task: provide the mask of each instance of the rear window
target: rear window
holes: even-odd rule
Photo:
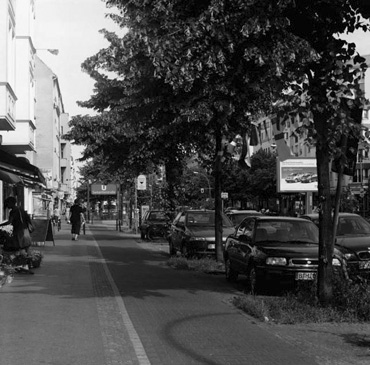
[[[213,212],[189,212],[187,216],[186,222],[188,226],[215,226],[215,213]],[[232,224],[229,218],[224,215],[222,215],[222,225],[225,227],[232,227]]]
[[[148,217],[149,220],[165,220],[167,219],[166,214],[165,212],[161,212],[157,211],[159,212],[150,212],[149,216]]]

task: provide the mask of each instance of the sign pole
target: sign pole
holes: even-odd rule
[[[139,233],[138,232],[138,195],[137,190],[138,184],[138,180],[139,179],[135,178],[135,184],[134,191],[135,189],[134,202],[134,226],[135,234]]]

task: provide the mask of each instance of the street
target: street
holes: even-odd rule
[[[1,328],[0,336],[1,350],[0,365],[47,364],[59,365],[168,364],[319,364],[315,353],[291,344],[250,317],[243,314],[227,302],[237,291],[226,282],[223,275],[209,275],[186,271],[175,270],[167,266],[168,251],[161,248],[152,249],[150,243],[142,243],[138,235],[117,232],[114,225],[100,222],[89,225],[86,233],[76,242],[70,240],[69,227],[63,222],[62,230],[55,233],[55,247],[50,241],[42,248],[44,259],[40,268],[34,270],[34,275],[18,274],[11,283],[1,288]]]

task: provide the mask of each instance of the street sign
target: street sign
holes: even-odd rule
[[[137,190],[146,190],[146,176],[144,175],[139,175],[137,179]]]
[[[109,184],[97,183],[93,183],[95,184],[91,184],[91,195],[116,195],[117,193],[117,185],[115,184]]]
[[[221,192],[221,198],[224,199],[228,199],[228,192]]]

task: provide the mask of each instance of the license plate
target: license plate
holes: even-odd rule
[[[208,244],[208,249],[215,249],[215,244]]]
[[[370,261],[361,261],[363,262],[359,262],[359,268],[362,269],[370,269]]]
[[[297,272],[296,275],[295,279],[298,280],[315,280],[316,278],[316,273],[310,272]]]

